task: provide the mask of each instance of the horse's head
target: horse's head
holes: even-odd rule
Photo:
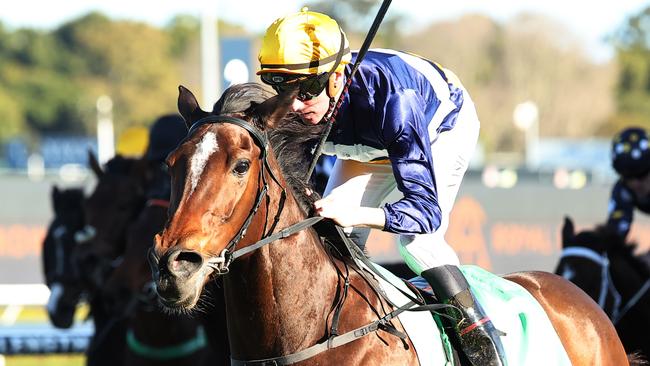
[[[576,233],[574,223],[570,217],[565,217],[561,236],[563,250],[572,247],[577,247],[589,249],[601,255],[605,253],[609,248],[619,246],[624,246],[625,244],[623,239],[612,229],[605,225],[596,226],[593,230],[584,230]]]
[[[269,98],[269,94],[257,84],[248,83],[230,87],[215,105],[212,113],[202,112],[192,92],[181,86],[178,102],[179,110],[190,129],[187,137],[167,159],[172,179],[172,189],[169,212],[171,216],[162,233],[155,237],[155,249],[149,258],[160,299],[167,307],[190,308],[196,304],[204,284],[211,274],[227,272],[232,252],[252,243],[273,226],[272,220],[277,213],[267,208],[282,206],[276,196],[271,197],[270,192],[284,189],[275,169],[275,161],[270,153],[265,130],[284,117],[292,101],[292,96],[286,95]]]
[[[84,275],[87,285],[92,289],[101,285],[112,266],[111,262],[123,252],[125,233],[127,227],[134,219],[144,205],[145,199],[144,193],[147,183],[148,163],[141,159],[125,158],[118,155],[107,162],[105,167],[101,167],[92,153],[90,153],[90,165],[96,176],[97,182],[93,192],[84,202],[85,222],[85,227],[77,236],[82,243],[75,254],[77,264]]]
[[[51,291],[47,306],[49,318],[56,327],[66,328],[71,327],[76,306],[82,294],[82,290],[76,268],[73,264],[71,258],[76,245],[75,233],[84,226],[82,204],[84,197],[82,188],[60,189],[54,185],[51,194],[51,199],[53,204],[54,216],[43,244],[43,269],[46,282]]]

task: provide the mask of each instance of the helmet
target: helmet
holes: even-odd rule
[[[148,130],[144,127],[138,126],[136,127],[130,127],[124,130],[117,139],[116,147],[115,149],[117,154],[127,157],[141,157],[146,151],[148,143]]]
[[[637,127],[631,127],[623,130],[612,140],[612,166],[621,177],[629,178],[641,177],[650,172],[650,153],[648,137],[644,129]]]
[[[335,67],[334,71],[341,72],[346,64],[350,63],[351,57],[348,40],[336,21],[328,16],[320,13],[309,11],[304,7],[300,12],[288,15],[278,19],[268,28],[264,37],[258,58],[262,68],[257,74],[262,74],[270,72],[296,74],[320,74],[329,72]],[[336,65],[336,60],[340,53],[342,53],[340,64]]]
[[[149,129],[149,145],[145,157],[149,161],[163,161],[171,151],[173,151],[186,136],[188,130],[184,120],[180,115],[174,114],[160,116]]]

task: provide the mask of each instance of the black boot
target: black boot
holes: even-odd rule
[[[457,266],[445,265],[425,270],[421,275],[431,286],[438,299],[442,302],[454,306],[454,308],[448,308],[446,313],[456,320],[455,329],[462,349],[471,363],[476,366],[506,366],[505,355],[500,337],[503,333],[496,329],[474,297],[464,276]]]

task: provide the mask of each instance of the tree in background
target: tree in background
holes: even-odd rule
[[[617,114],[609,124],[603,127],[603,132],[612,135],[624,127],[634,125],[650,128],[650,7],[646,7],[637,14],[632,16],[611,36],[611,40],[616,50],[619,72],[616,97],[617,105]]]
[[[346,34],[353,48],[360,48],[374,20],[380,5],[376,0],[357,0],[355,1],[329,0],[308,1],[307,6],[310,10],[320,12],[328,15],[337,21]],[[399,39],[401,34],[400,23],[404,20],[404,16],[391,8],[383,20],[373,41],[373,47],[380,45],[387,48],[399,48]]]
[[[405,18],[390,9],[371,47],[386,47],[413,52],[440,63],[456,72],[470,92],[478,108],[482,123],[481,139],[487,151],[523,151],[523,134],[513,127],[512,114],[515,105],[529,99],[537,102],[540,112],[542,137],[590,137],[596,134],[609,135],[608,129],[616,123],[646,122],[649,110],[650,68],[647,34],[648,10],[631,19],[617,34],[617,60],[621,69],[619,80],[615,63],[596,63],[588,57],[568,30],[546,17],[528,14],[500,23],[481,15],[468,15],[452,20],[427,25],[420,29],[405,31]],[[0,25],[0,143],[18,135],[37,138],[42,134],[58,133],[91,135],[95,133],[95,103],[98,96],[106,94],[113,98],[116,136],[128,126],[149,124],[157,115],[176,110],[177,85],[181,84],[200,89],[199,19],[180,14],[162,29],[137,22],[112,20],[99,13],[90,13],[49,32],[26,29],[11,31]],[[310,9],[327,13],[337,19],[348,34],[353,49],[360,47],[379,7],[376,1],[321,1],[310,1]],[[247,35],[242,27],[219,22],[219,36],[248,36],[258,40],[262,35]],[[254,44],[250,54],[255,60],[259,47]]]
[[[403,48],[438,62],[457,73],[469,91],[476,105],[481,121],[481,139],[488,153],[499,152],[523,151],[523,133],[515,128],[512,119],[513,110],[517,104],[531,99],[538,104],[540,115],[540,136],[545,137],[591,137],[605,121],[609,120],[614,111],[613,98],[613,86],[616,75],[612,65],[596,63],[588,57],[567,29],[546,17],[529,14],[523,14],[505,23],[500,23],[481,15],[466,15],[454,20],[436,23],[416,32],[403,37]]]
[[[108,94],[113,100],[113,112],[116,136],[129,126],[145,126],[162,114],[176,111],[177,88],[180,83],[190,86],[200,84],[199,20],[192,16],[178,15],[163,29],[138,22],[112,20],[101,13],[93,12],[68,22],[49,32],[26,29],[7,31],[0,22],[0,114],[2,126],[0,130],[0,143],[18,136],[36,143],[43,134],[93,135],[95,131],[97,97]],[[241,27],[221,22],[218,27],[221,36],[246,34]]]

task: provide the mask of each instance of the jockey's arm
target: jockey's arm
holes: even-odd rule
[[[385,214],[383,209],[379,208],[352,206],[346,203],[345,198],[334,194],[326,197],[314,203],[315,210],[320,216],[332,219],[341,226],[346,227],[368,227],[378,229],[384,229],[386,219]]]

